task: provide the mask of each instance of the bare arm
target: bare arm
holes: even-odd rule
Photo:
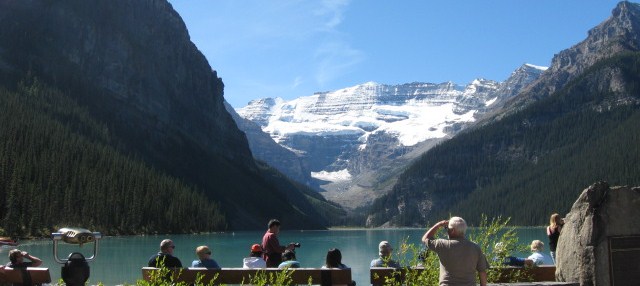
[[[425,243],[426,245],[427,239],[432,239],[436,236],[435,235],[440,228],[448,225],[448,220],[443,220],[433,225],[424,235],[422,239],[423,243]]]
[[[487,284],[487,275],[486,271],[481,271],[483,272],[479,272],[478,274],[480,281],[480,285],[482,286],[486,286]]]
[[[38,258],[27,253],[24,257],[30,259],[32,263],[32,267],[38,267],[42,264],[42,260]]]

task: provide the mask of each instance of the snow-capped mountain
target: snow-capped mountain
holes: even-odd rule
[[[437,84],[419,82],[397,85],[389,85],[370,82],[334,91],[320,92],[288,101],[278,98],[268,98],[251,101],[247,106],[237,109],[239,115],[258,124],[274,141],[299,155],[310,169],[312,177],[322,181],[326,196],[335,201],[352,206],[354,202],[365,204],[380,194],[378,185],[388,176],[388,169],[392,164],[395,169],[400,158],[407,162],[429,148],[424,148],[425,143],[430,146],[435,142],[452,136],[507,99],[515,95],[522,87],[536,79],[545,68],[526,64],[519,68],[503,83],[479,78],[464,86],[449,82]],[[375,173],[380,170],[387,170],[384,175]],[[422,152],[411,152],[418,149]],[[355,193],[354,188],[360,189]]]

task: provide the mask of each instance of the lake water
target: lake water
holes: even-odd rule
[[[103,237],[99,242],[98,254],[93,262],[88,263],[91,269],[90,284],[104,283],[105,285],[134,284],[136,280],[141,278],[141,267],[146,266],[149,257],[158,251],[160,240],[167,238],[172,239],[176,245],[175,254],[182,262],[184,266],[190,266],[195,257],[195,248],[200,245],[208,245],[213,251],[213,258],[222,267],[242,267],[242,258],[248,255],[250,246],[261,241],[264,231],[244,231],[195,235],[128,236],[124,237]],[[354,279],[358,285],[369,285],[369,262],[378,256],[378,243],[383,240],[388,240],[395,248],[404,241],[418,245],[426,229],[373,229],[310,231],[292,231],[283,228],[279,236],[281,243],[300,242],[301,246],[296,252],[302,267],[321,267],[324,263],[326,252],[331,248],[339,248],[343,256],[343,263],[351,267]],[[53,244],[51,240],[22,241],[19,248],[44,260],[43,267],[49,267],[54,282],[60,278],[61,266],[55,262],[53,256]],[[535,239],[541,240],[547,244],[547,237],[543,227],[517,228],[520,243],[526,244]],[[59,242],[59,258],[66,258],[71,252],[80,252],[89,258],[93,253],[93,243],[81,246]],[[9,249],[1,248],[0,253],[4,257],[4,263],[8,262],[7,253]]]

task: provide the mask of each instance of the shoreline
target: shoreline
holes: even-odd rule
[[[397,230],[428,230],[428,228],[412,227],[379,227],[375,228],[357,227],[330,227],[326,229],[284,229],[288,232],[309,232],[332,231],[374,231]],[[265,230],[229,230],[227,231],[218,231],[194,233],[152,234],[129,234],[107,235],[102,235],[102,238],[118,238],[137,237],[170,236],[199,235],[224,234],[231,234],[247,232],[260,232]],[[33,237],[17,238],[18,245],[13,247],[15,247],[22,245],[21,241],[33,241],[52,240],[50,236],[45,237]],[[542,226],[509,226],[517,229],[520,228],[543,228],[547,225]],[[469,229],[476,229],[479,227],[469,227]]]

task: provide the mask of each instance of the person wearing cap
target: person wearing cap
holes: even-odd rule
[[[280,231],[280,222],[276,219],[271,219],[268,224],[268,229],[264,235],[262,241],[263,256],[266,262],[267,268],[276,268],[282,261],[282,255],[284,251],[289,250],[293,250],[295,246],[294,243],[290,243],[288,246],[284,246],[280,245],[279,241],[277,236]]]
[[[163,267],[170,268],[181,268],[182,266],[181,261],[177,257],[173,256],[175,245],[172,240],[166,239],[161,241],[160,246],[160,252],[150,257],[148,264],[149,267],[154,267],[159,268]]]
[[[251,247],[250,253],[249,257],[244,258],[243,261],[243,268],[247,269],[254,268],[266,268],[266,263],[262,256],[263,253],[262,248],[259,244],[253,244]]]
[[[372,260],[369,267],[386,267],[399,268],[401,267],[399,263],[391,258],[391,256],[393,249],[388,241],[381,241],[379,244],[379,258]]]
[[[466,239],[465,234],[467,227],[466,221],[459,217],[453,217],[449,220],[444,220],[437,223],[430,228],[424,235],[422,240],[427,247],[438,255],[440,262],[439,285],[476,285],[475,275],[477,271],[481,286],[487,286],[487,271],[489,265],[484,254],[479,246],[473,242]],[[448,233],[448,239],[435,239],[436,234],[440,228],[445,228]]]
[[[11,268],[18,268],[37,267],[42,264],[42,260],[36,257],[29,254],[28,252],[17,249],[14,249],[8,252],[10,253],[8,255],[10,262],[5,266]],[[24,261],[25,258],[31,261]]]
[[[212,256],[212,252],[208,246],[198,246],[196,249],[196,254],[198,258],[198,259],[193,261],[191,267],[216,269],[220,269],[220,267],[216,261],[211,258]]]

